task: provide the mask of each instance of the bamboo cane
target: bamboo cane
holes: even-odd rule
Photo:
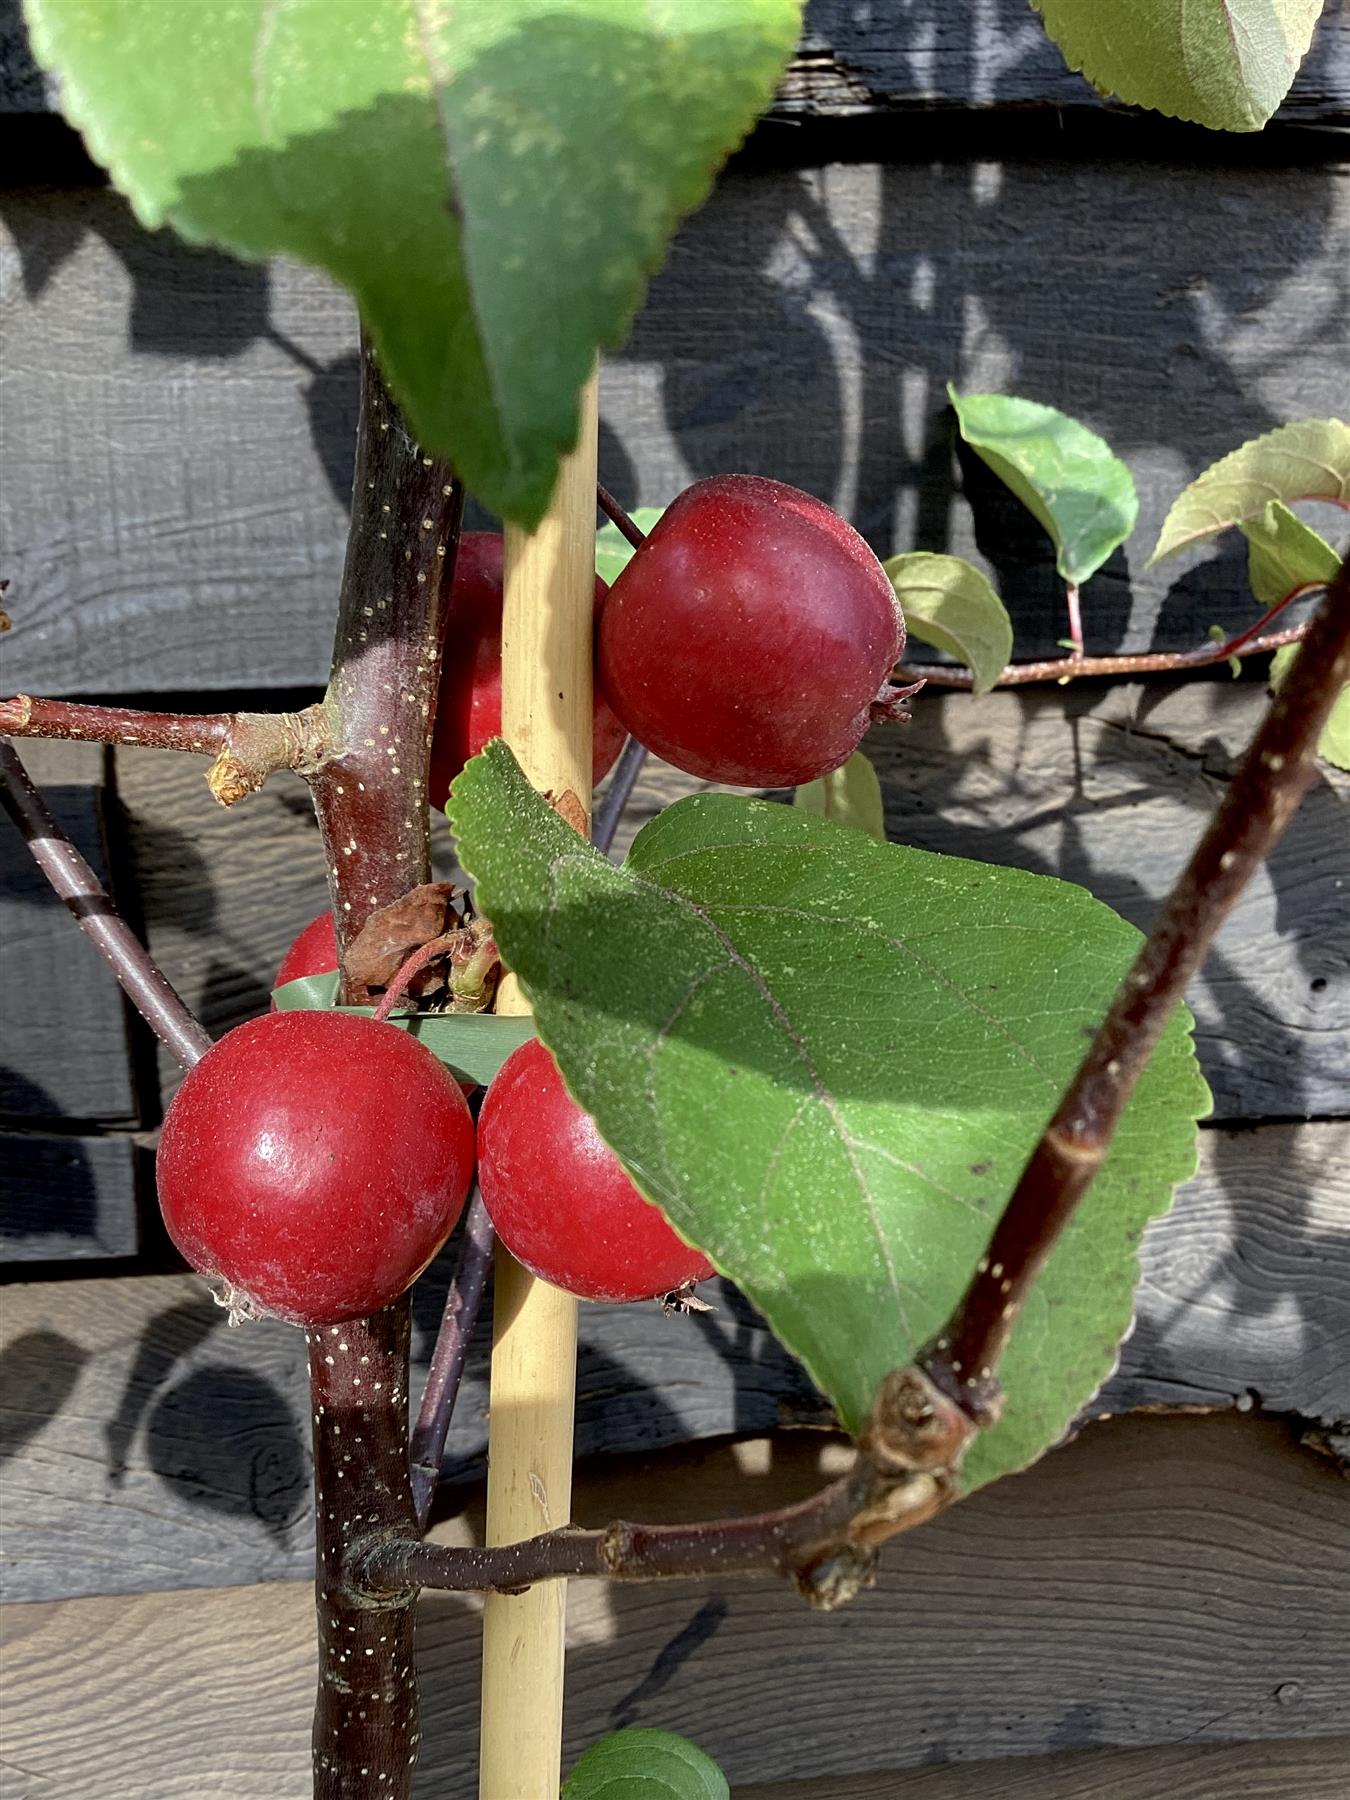
[[[597,419],[597,382],[593,374],[582,395],[582,426],[576,449],[564,460],[546,517],[534,535],[506,529],[502,711],[503,733],[534,785],[559,801],[570,792],[588,819],[591,793],[592,657]],[[487,1543],[508,1543],[566,1524],[570,1518],[576,1346],[576,1302],[572,1297],[536,1280],[499,1249],[495,1269],[494,1345],[491,1369]],[[521,1596],[488,1595],[484,1616],[480,1800],[552,1800],[560,1784],[566,1586],[543,1582]],[[505,978],[497,1010],[521,1014],[529,1009],[513,979]]]

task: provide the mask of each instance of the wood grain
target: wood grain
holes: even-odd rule
[[[1071,1752],[1060,1756],[1008,1759],[898,1773],[876,1773],[830,1780],[827,1793],[818,1783],[788,1782],[737,1786],[733,1800],[992,1800],[1119,1800],[1232,1800],[1340,1800],[1350,1779],[1350,1738],[1332,1737],[1304,1742],[1266,1742],[1227,1746],[1177,1744],[1137,1751]]]
[[[135,1255],[139,1247],[136,1147],[130,1135],[78,1136],[76,1134],[0,1133],[0,1264],[104,1260]]]
[[[605,481],[625,503],[663,504],[692,479],[732,468],[773,475],[818,493],[854,520],[882,553],[921,546],[989,559],[1017,620],[1019,656],[1050,654],[1064,633],[1062,594],[1044,536],[979,464],[957,469],[944,384],[1018,391],[1080,415],[1128,457],[1141,491],[1140,527],[1083,594],[1089,640],[1100,651],[1193,646],[1216,621],[1236,628],[1253,616],[1240,547],[1227,542],[1147,571],[1144,564],[1165,509],[1185,482],[1232,447],[1289,418],[1336,411],[1350,338],[1341,280],[1350,255],[1350,186],[1345,165],[1235,167],[1068,152],[1063,156],[733,169],[679,234],[628,343],[604,370],[600,462]],[[0,498],[15,627],[5,651],[12,684],[41,693],[130,694],[316,686],[325,678],[350,487],[356,392],[356,327],[350,304],[320,278],[281,261],[262,269],[143,232],[111,191],[34,189],[0,194],[4,249],[22,273],[6,300],[6,402],[28,428]]]
[[[1328,1465],[1293,1450],[1279,1425],[1251,1420],[1133,1419],[1094,1428],[1028,1474],[995,1487],[886,1551],[879,1587],[836,1615],[812,1615],[782,1586],[748,1582],[717,1592],[700,1584],[611,1591],[578,1582],[571,1602],[567,1760],[616,1724],[652,1724],[690,1733],[722,1762],[732,1783],[797,1781],[823,1797],[866,1771],[919,1769],[922,1800],[948,1799],[931,1764],[1181,1744],[1177,1792],[1195,1800],[1237,1800],[1243,1788],[1208,1788],[1187,1764],[1204,1746],[1274,1738],[1307,1742],[1313,1768],[1327,1755],[1322,1739],[1350,1728],[1350,1647],[1342,1625],[1350,1594],[1346,1487]],[[300,1583],[6,1607],[6,1800],[211,1800],[249,1790],[289,1800],[305,1795],[313,1658],[311,1597]],[[417,1791],[428,1796],[471,1792],[476,1739],[478,1607],[465,1599],[427,1597],[418,1629],[426,1733]],[[785,1481],[774,1475],[781,1439],[749,1476],[703,1452],[682,1476],[677,1460],[579,1487],[579,1516],[604,1516],[642,1480],[652,1509],[772,1503],[802,1477],[797,1457]],[[1121,1799],[1109,1785],[1021,1791]]]
[[[9,1597],[29,1599],[299,1577],[313,1555],[306,1391],[301,1334],[273,1321],[231,1331],[196,1278],[167,1276],[11,1286],[0,1309],[0,1416],[12,1447],[0,1507],[0,1565]],[[1141,1407],[1267,1408],[1328,1429],[1350,1416],[1350,1124],[1202,1134],[1202,1172],[1145,1239],[1138,1322],[1118,1373],[1089,1411],[1120,1414]],[[821,1423],[829,1414],[800,1369],[739,1295],[718,1283],[713,1315],[664,1318],[654,1306],[582,1308],[578,1365],[577,1451],[583,1458],[662,1450],[693,1440],[762,1433],[785,1423]],[[487,1315],[471,1357],[446,1456],[447,1506],[480,1476],[486,1440]],[[414,1291],[414,1383],[422,1381],[453,1258],[453,1244]]]
[[[128,1015],[116,980],[92,947],[82,942],[75,923],[36,865],[16,830],[5,820],[0,823],[0,1013],[0,1117],[28,1122],[133,1123],[138,1112],[129,1054]],[[58,821],[105,882],[109,875],[105,827],[105,752],[96,745],[32,743],[23,745],[24,762]]]

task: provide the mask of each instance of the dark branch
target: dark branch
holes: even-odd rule
[[[419,1524],[424,1530],[429,1514],[457,1396],[492,1262],[495,1234],[480,1193],[475,1189],[466,1213],[459,1258],[447,1297],[432,1356],[428,1377],[411,1443],[412,1488]]]
[[[1189,651],[1140,653],[1100,656],[1073,656],[1007,665],[994,685],[1000,687],[1052,682],[1063,684],[1086,677],[1132,677],[1145,674],[1179,672],[1215,665],[1234,658],[1268,653],[1304,639],[1309,629],[1305,623],[1249,639],[1237,639],[1226,645],[1209,644]],[[975,684],[971,669],[956,665],[904,663],[894,671],[896,680],[926,682],[929,687],[968,690]]]
[[[0,802],[18,827],[39,867],[115,974],[129,1000],[184,1069],[191,1068],[211,1046],[211,1039],[116,910],[110,896],[48,809],[11,744],[0,742]]]
[[[997,1366],[1016,1317],[1046,1259],[1105,1157],[1119,1118],[1175,1007],[1203,962],[1210,943],[1251,876],[1276,845],[1315,775],[1316,744],[1337,697],[1350,676],[1350,560],[1334,579],[1306,640],[1211,822],[1120,989],[1091,1047],[1038,1144],[1001,1216],[985,1255],[952,1319],[916,1359],[937,1384],[982,1424],[998,1416]]]
[[[348,949],[369,916],[429,880],[430,843],[426,783],[444,634],[463,502],[462,485],[413,441],[363,342],[362,387],[353,504],[327,707],[334,748],[310,782],[325,845],[343,968],[343,997],[351,1003],[368,998],[344,967]],[[408,1800],[419,1735],[412,1590],[386,1592],[376,1605],[352,1585],[347,1556],[360,1521],[377,1532],[413,1536],[419,1530],[409,1479],[407,1402],[410,1302],[407,1296],[378,1316],[311,1336],[320,1674],[314,1724],[315,1800],[365,1800],[372,1794]]]
[[[227,806],[259,788],[270,773],[283,768],[308,776],[318,768],[329,747],[328,717],[323,706],[313,706],[296,713],[177,714],[90,705],[21,694],[0,702],[0,733],[21,737],[82,741],[210,755],[216,758],[206,779],[216,800]]]

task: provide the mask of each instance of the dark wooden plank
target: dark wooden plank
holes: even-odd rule
[[[232,1332],[197,1280],[184,1276],[12,1287],[6,1297],[0,1358],[16,1441],[7,1483],[23,1500],[0,1521],[0,1561],[13,1599],[297,1576],[311,1559],[304,1351],[300,1333],[272,1321]],[[1202,1173],[1145,1239],[1139,1321],[1120,1373],[1089,1410],[1096,1414],[1169,1406],[1249,1409],[1255,1402],[1323,1427],[1350,1416],[1350,1232],[1350,1126],[1204,1134]],[[660,1450],[693,1439],[752,1434],[828,1416],[801,1370],[733,1289],[717,1283],[712,1315],[667,1319],[654,1307],[583,1307],[578,1374],[577,1446],[581,1456]],[[471,1357],[445,1464],[453,1489],[478,1478],[486,1445],[487,1318]],[[414,1380],[420,1388],[454,1252],[443,1257],[415,1292]]]
[[[1265,689],[1259,679],[1233,683],[1223,671],[1217,678],[1006,690],[981,698],[932,692],[917,697],[909,726],[874,731],[865,745],[881,776],[890,838],[926,849],[1053,874],[1082,884],[1141,928],[1147,928],[1203,828],[1262,713]],[[1197,1020],[1196,1045],[1222,1121],[1344,1115],[1350,1103],[1350,779],[1326,764],[1270,864],[1258,874],[1223,930],[1188,998]],[[705,786],[660,764],[650,764],[617,843],[625,847],[640,824],[678,796]]]
[[[991,1800],[1120,1800],[1221,1800],[1339,1800],[1350,1783],[1350,1737],[1331,1737],[1300,1742],[1265,1742],[1222,1746],[1183,1744],[1133,1751],[1079,1751],[1056,1756],[1023,1758],[831,1779],[828,1800]],[[788,1781],[735,1787],[733,1800],[823,1800],[818,1783]]]
[[[117,983],[36,866],[8,819],[0,823],[0,991],[6,998],[0,1013],[0,1117],[16,1120],[133,1121],[137,1111],[130,1059],[127,1012]],[[52,810],[83,855],[106,880],[109,872],[104,829],[105,756],[93,745],[33,743],[22,746],[25,763]]]
[[[901,112],[935,106],[970,108],[1026,107],[1082,108],[1102,104],[1089,84],[1071,71],[1035,16],[1018,0],[979,6],[972,0],[946,0],[945,4],[859,7],[856,0],[809,0],[802,42],[782,85],[773,113],[791,118]],[[1339,0],[1329,0],[1312,47],[1278,116],[1289,123],[1339,124],[1350,118],[1350,26]],[[55,85],[32,64],[17,0],[0,0],[0,111],[36,113],[56,109]]]
[[[1026,1475],[989,1491],[887,1549],[878,1587],[835,1615],[810,1614],[783,1583],[672,1584],[610,1589],[588,1582],[570,1585],[566,1762],[616,1724],[656,1725],[689,1733],[722,1762],[732,1783],[803,1781],[823,1800],[866,1771],[915,1769],[922,1800],[948,1800],[934,1764],[1178,1745],[1177,1781],[1151,1789],[1197,1800],[1322,1800],[1327,1787],[1204,1786],[1202,1748],[1257,1739],[1308,1743],[1308,1761],[1289,1760],[1290,1772],[1321,1768],[1329,1735],[1350,1729],[1350,1548],[1343,1481],[1268,1421],[1143,1418],[1097,1427]],[[19,1795],[60,1793],[64,1800],[208,1800],[247,1790],[286,1800],[306,1796],[313,1685],[313,1603],[307,1583],[7,1606],[7,1748]],[[800,1433],[773,1441],[748,1471],[723,1450],[580,1474],[578,1517],[693,1516],[741,1505],[773,1505],[819,1477]],[[436,1797],[472,1793],[478,1706],[478,1605],[462,1597],[426,1596],[418,1628],[424,1735],[417,1793]],[[986,1785],[980,1792],[1120,1800],[1141,1790],[1103,1780],[1077,1788]],[[470,1518],[443,1532],[463,1542],[477,1526]]]
[[[1043,537],[977,466],[968,473],[975,513],[956,473],[944,384],[1014,389],[1081,415],[1129,457],[1142,490],[1139,531],[1084,594],[1091,642],[1102,650],[1198,643],[1215,620],[1236,626],[1253,615],[1238,546],[1144,569],[1163,512],[1184,482],[1220,454],[1286,418],[1336,410],[1350,342],[1350,316],[1339,300],[1350,222],[1345,167],[1228,169],[1167,159],[1146,163],[1102,156],[731,171],[679,237],[627,347],[605,365],[602,470],[625,501],[665,502],[693,477],[733,468],[778,475],[820,494],[854,518],[882,552],[918,546],[991,556],[1018,621],[1020,654],[1047,654],[1064,632],[1061,595]],[[356,394],[354,317],[345,298],[287,263],[254,268],[141,231],[112,192],[29,190],[0,195],[7,245],[24,273],[6,335],[10,405],[31,427],[0,499],[13,582],[7,679],[32,691],[107,693],[303,686],[324,679],[342,554]]]
[[[856,0],[808,0],[805,36],[780,92],[776,112],[801,117],[907,112],[924,105],[981,109],[1054,107],[1063,110],[1099,107],[1104,103],[1084,78],[1070,70],[1035,14],[1020,0],[1000,0],[978,7],[970,0],[932,4],[859,6]],[[1350,116],[1350,20],[1340,0],[1329,0],[1309,51],[1278,117],[1289,123],[1343,124]]]
[[[0,1264],[101,1260],[134,1255],[139,1247],[135,1145],[128,1135],[112,1134],[98,1137],[0,1132]]]

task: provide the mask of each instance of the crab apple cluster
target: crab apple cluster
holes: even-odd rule
[[[584,1299],[606,1302],[634,1301],[660,1296],[713,1275],[708,1259],[678,1236],[657,1208],[640,1194],[586,1112],[569,1095],[550,1052],[534,1038],[511,1054],[487,1090],[478,1124],[479,1185],[487,1211],[503,1244],[531,1273]]]
[[[378,1312],[398,1298],[427,1266],[454,1227],[466,1200],[474,1165],[474,1125],[466,1100],[452,1074],[428,1049],[397,1027],[360,1016],[326,1011],[272,1012],[231,1030],[191,1069],[167,1110],[155,1167],[161,1208],[171,1238],[194,1269],[223,1283],[232,1310],[272,1315],[302,1325],[332,1324]]]
[[[450,601],[447,648],[437,701],[428,786],[429,801],[437,810],[444,808],[451,783],[468,760],[501,731],[502,621],[504,587],[502,535],[488,532],[463,532],[460,537]],[[593,781],[598,783],[611,768],[623,745],[625,733],[597,682],[593,703]],[[596,617],[601,616],[608,590],[598,575],[595,582]]]
[[[886,680],[905,647],[905,625],[892,585],[876,556],[852,527],[815,497],[780,482],[747,475],[721,475],[691,485],[664,513],[615,582],[599,617],[598,677],[619,720],[641,743],[680,769],[710,781],[752,787],[794,787],[824,775],[848,760],[873,719],[892,712]]]

